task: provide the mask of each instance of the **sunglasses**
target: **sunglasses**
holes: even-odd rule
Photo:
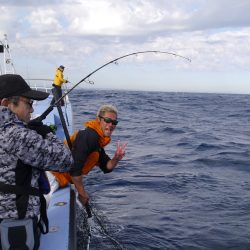
[[[24,99],[19,99],[30,106],[31,109],[33,106],[33,100],[30,100],[28,101]]]
[[[117,125],[118,123],[118,121],[116,120],[114,120],[108,117],[106,117],[98,116],[101,118],[106,122],[104,123],[109,123],[107,124],[112,123],[112,125]]]

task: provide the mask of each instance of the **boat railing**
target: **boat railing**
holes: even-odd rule
[[[52,88],[52,84],[53,80],[49,79],[25,79],[29,85],[32,89],[37,90],[46,91],[47,93],[51,93]]]
[[[51,79],[25,79],[31,88],[35,90],[45,91],[46,92],[52,94],[52,84],[53,80]],[[67,95],[64,98],[64,102],[65,100],[68,104],[69,103],[69,99]],[[63,93],[66,93],[66,89],[62,88]]]

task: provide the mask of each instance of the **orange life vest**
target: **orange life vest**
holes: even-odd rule
[[[98,133],[99,137],[99,143],[100,147],[104,147],[105,146],[111,141],[111,137],[105,137],[98,121],[94,120],[92,120],[85,123],[85,126],[93,129]],[[92,170],[94,166],[98,166],[99,160],[99,152],[95,151],[94,150],[87,158],[82,168],[82,175],[86,175]],[[64,187],[70,183],[72,183],[71,177],[69,173],[67,172],[63,173],[51,171],[51,172],[56,178],[60,186],[60,187]],[[69,136],[73,146],[73,144],[79,131],[75,131],[73,135]],[[67,141],[65,139],[64,143],[67,145]]]

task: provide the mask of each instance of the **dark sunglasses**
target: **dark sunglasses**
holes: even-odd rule
[[[107,124],[112,123],[113,125],[117,125],[118,123],[118,121],[116,120],[111,119],[111,118],[99,116],[101,118],[106,122],[104,123],[109,123]]]
[[[33,106],[33,100],[28,101],[23,99],[19,99],[29,105],[31,109]]]

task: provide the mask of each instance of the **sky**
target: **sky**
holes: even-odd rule
[[[86,82],[81,83],[78,87],[98,89],[112,89],[150,91],[196,92],[213,93],[233,93],[250,94],[250,0],[125,0],[35,0],[0,0],[0,41],[7,35],[16,72],[26,79],[53,79],[56,69],[61,65],[65,66],[64,76],[73,84],[77,83],[99,67],[118,57],[135,52],[153,50],[170,52],[191,59],[191,63],[181,57],[169,54],[153,53],[148,53],[127,57],[105,67],[90,76],[89,81],[95,82],[93,86]]]

